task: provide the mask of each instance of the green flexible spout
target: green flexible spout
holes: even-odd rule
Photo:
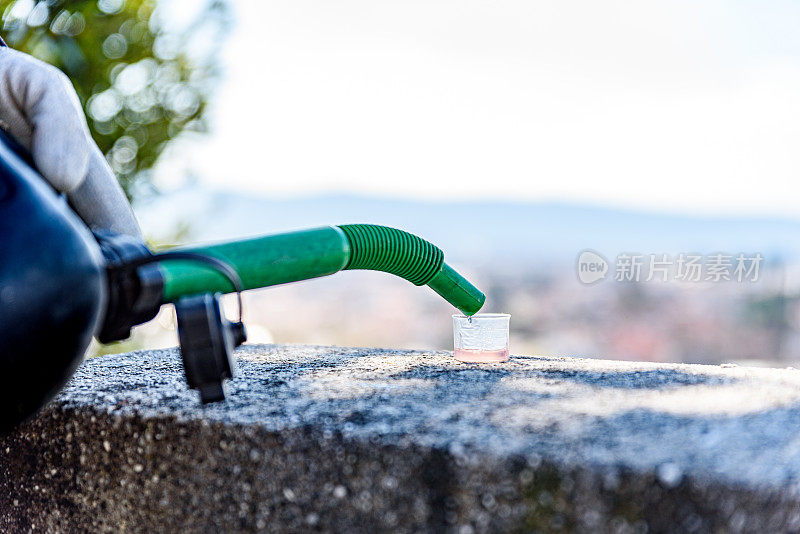
[[[399,276],[419,286],[427,285],[446,300],[466,315],[473,315],[481,308],[485,300],[484,294],[444,262],[443,252],[436,246],[417,236],[394,228],[365,224],[322,227],[202,247],[182,248],[178,250],[215,256],[227,262],[239,273],[244,289],[253,289],[330,275],[341,270],[360,269],[382,271]],[[174,302],[182,296],[207,292],[230,292],[232,288],[229,281],[219,273],[201,264],[180,260],[161,263],[165,281],[163,302]]]

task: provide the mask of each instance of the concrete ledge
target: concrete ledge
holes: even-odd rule
[[[38,417],[0,440],[0,531],[308,531],[371,532],[376,530],[453,532],[582,530],[627,532],[664,531],[795,531],[800,529],[800,371],[730,367],[668,365],[559,358],[514,357],[509,363],[478,366],[461,365],[446,353],[278,345],[245,347],[239,351],[240,377],[230,383],[228,402],[202,408],[184,383],[177,351],[146,351],[99,358],[84,363],[65,392]]]

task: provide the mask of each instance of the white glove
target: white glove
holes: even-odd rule
[[[35,165],[43,176],[58,192],[66,194],[71,206],[92,230],[106,230],[141,237],[141,232],[130,205],[105,158],[91,137],[79,100],[68,78],[56,68],[23,53],[4,47],[0,49],[0,124],[14,139],[31,152]]]

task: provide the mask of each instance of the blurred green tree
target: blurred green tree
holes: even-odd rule
[[[203,132],[207,129],[204,115],[218,70],[216,45],[229,25],[229,13],[224,0],[209,0],[192,10],[193,16],[178,12],[192,20],[174,21],[175,15],[164,15],[161,5],[172,0],[0,0],[2,34],[9,46],[29,53],[60,68],[70,77],[85,109],[91,133],[116,173],[129,199],[152,187],[150,170],[169,142],[183,132]]]

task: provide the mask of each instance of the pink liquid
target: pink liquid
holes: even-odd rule
[[[509,351],[506,347],[505,349],[493,350],[471,349],[455,349],[454,353],[455,359],[462,362],[473,363],[501,362],[509,360]]]

